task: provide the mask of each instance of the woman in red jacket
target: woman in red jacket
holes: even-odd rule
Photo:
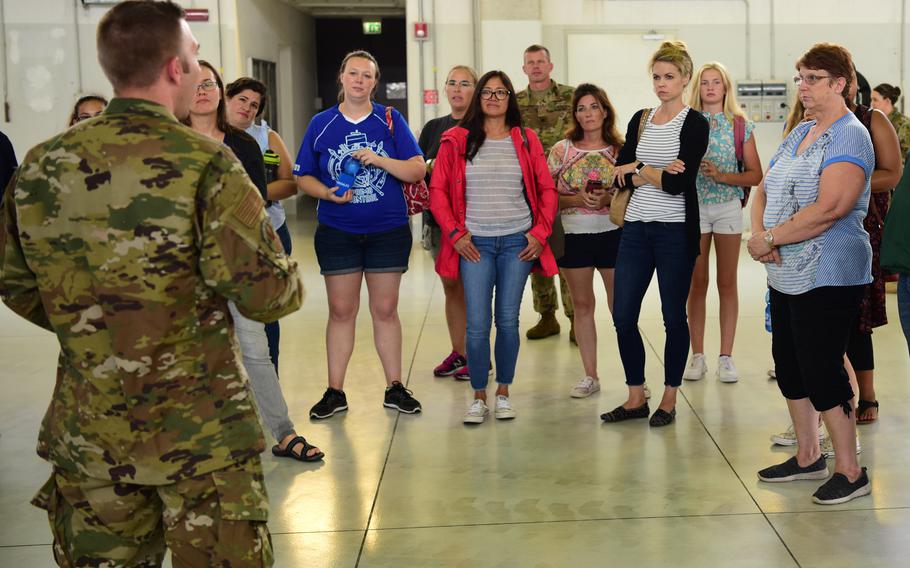
[[[558,197],[540,141],[532,130],[522,128],[520,114],[512,83],[503,71],[490,71],[478,81],[471,103],[460,125],[443,134],[431,182],[431,210],[442,230],[443,238],[435,269],[443,278],[462,278],[467,310],[467,357],[469,361],[482,362],[490,360],[490,336],[493,314],[491,307],[495,293],[496,344],[495,348],[497,392],[494,414],[497,419],[514,419],[515,412],[509,399],[509,386],[513,380],[520,341],[518,329],[519,309],[527,277],[533,268],[550,277],[558,272],[554,256],[547,242],[557,210]],[[486,404],[488,370],[477,363],[471,365],[470,380],[476,395],[464,418],[464,423],[482,423],[490,412]]]

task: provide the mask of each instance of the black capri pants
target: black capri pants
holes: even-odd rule
[[[843,361],[851,333],[856,326],[864,286],[831,286],[817,288],[799,295],[789,295],[770,288],[770,299],[772,338],[772,349],[778,385],[784,397],[790,400],[809,398],[815,409],[820,412],[848,404],[854,396]]]

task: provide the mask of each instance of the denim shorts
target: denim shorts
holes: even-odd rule
[[[316,254],[322,275],[333,275],[360,272],[397,272],[402,273],[407,271],[412,242],[411,227],[407,223],[399,227],[380,232],[361,234],[346,232],[320,223],[317,227],[314,240]]]

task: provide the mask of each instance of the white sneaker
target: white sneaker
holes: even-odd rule
[[[490,411],[486,404],[481,399],[475,399],[463,417],[463,422],[467,424],[478,424],[483,423],[485,419],[490,413]]]
[[[771,368],[767,371],[767,375],[769,379],[776,380],[777,378],[776,374],[776,370],[775,368]]]
[[[797,438],[794,427],[791,423],[788,427],[786,431],[778,434],[773,434],[770,438],[773,444],[783,446],[793,446],[797,445]],[[818,436],[820,444],[824,440],[825,434],[820,427]]]
[[[683,374],[683,379],[691,381],[697,381],[703,379],[707,372],[707,367],[704,354],[700,353],[693,354]]]
[[[495,418],[500,420],[513,419],[517,416],[508,397],[501,395],[497,395],[494,413]]]
[[[827,459],[835,459],[835,451],[830,436],[825,434],[820,438],[821,454]],[[858,435],[857,433],[856,442],[856,454],[859,455],[862,450]]]
[[[738,374],[733,362],[732,357],[721,355],[718,360],[718,365],[716,373],[717,377],[721,382],[730,383],[734,383],[738,381]]]
[[[595,393],[600,391],[600,384],[599,380],[596,380],[589,376],[585,376],[571,389],[571,398],[585,398]]]

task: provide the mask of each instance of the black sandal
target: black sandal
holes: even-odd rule
[[[275,457],[286,457],[298,460],[304,462],[314,462],[322,460],[325,454],[320,451],[311,456],[307,455],[309,451],[317,447],[308,443],[303,436],[297,436],[289,441],[285,448],[281,449],[277,444],[272,447],[272,452]],[[294,447],[302,443],[303,447],[299,455],[293,452]]]
[[[857,424],[869,424],[875,422],[878,418],[878,414],[876,411],[876,417],[872,419],[862,419],[859,417],[867,411],[874,408],[877,412],[879,408],[879,401],[870,401],[859,399],[856,410],[857,418]]]
[[[635,419],[647,418],[650,412],[647,401],[645,404],[639,407],[631,409],[627,409],[621,405],[613,410],[600,416],[603,421],[612,423]]]
[[[669,413],[659,408],[650,419],[648,424],[652,427],[661,427],[669,425],[675,421],[676,411],[674,407]]]

